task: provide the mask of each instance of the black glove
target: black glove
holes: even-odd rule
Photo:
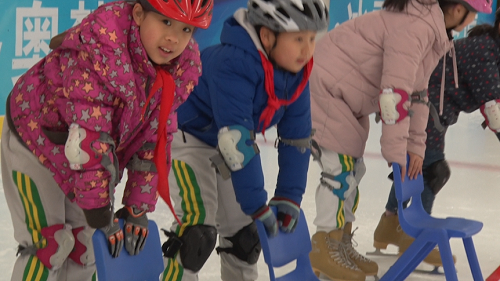
[[[149,232],[148,229],[148,219],[146,215],[146,211],[140,210],[134,207],[126,206],[116,212],[116,217],[121,218],[125,220],[124,225],[125,243],[125,247],[129,254],[133,256],[138,254],[144,248],[145,242]]]

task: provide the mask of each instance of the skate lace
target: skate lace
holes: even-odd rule
[[[342,267],[347,268],[353,270],[357,270],[358,268],[356,265],[349,260],[347,252],[342,242],[331,239],[330,240],[327,236],[326,240],[330,255],[333,260]]]
[[[358,247],[358,243],[353,239],[354,233],[358,228],[357,228],[349,235],[345,235],[344,234],[342,243],[345,250],[348,255],[351,259],[368,263],[372,262],[371,260],[358,253],[354,247]]]

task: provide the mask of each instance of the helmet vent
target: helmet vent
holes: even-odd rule
[[[305,5],[303,6],[303,10],[302,10],[298,7],[296,5],[292,5],[292,7],[293,7],[299,12],[303,14],[307,17],[309,18],[313,18],[313,14],[311,9],[310,9],[309,5]]]
[[[288,13],[281,7],[279,7],[275,10],[279,13],[276,15],[281,17],[279,18],[282,18],[281,15],[287,17],[285,18],[290,19],[290,17]]]
[[[317,12],[317,14],[321,17],[319,18],[323,18],[323,16],[327,16],[327,10],[325,9],[323,10],[318,3],[314,3],[314,6]]]
[[[274,19],[270,14],[266,13],[264,15],[267,19],[272,20]]]

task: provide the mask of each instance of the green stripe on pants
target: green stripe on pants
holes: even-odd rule
[[[41,229],[48,226],[42,203],[39,196],[37,187],[30,177],[22,173],[13,170],[12,174],[14,182],[18,189],[19,193],[25,212],[25,219],[28,230],[31,234],[33,239],[33,244],[40,248],[46,247],[46,242],[41,233]],[[28,262],[23,275],[23,280],[28,281],[40,281],[47,280],[48,276],[48,268],[45,267],[36,256],[31,256]]]

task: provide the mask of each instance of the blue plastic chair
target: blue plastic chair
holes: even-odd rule
[[[300,209],[300,216],[297,227],[293,233],[285,233],[280,231],[276,237],[268,238],[264,225],[260,221],[256,220],[257,227],[262,247],[265,262],[268,266],[270,279],[272,281],[319,281],[312,269],[309,257],[312,247],[307,224],[303,211]],[[296,268],[292,271],[283,276],[275,278],[274,268],[286,265],[294,261],[296,259]],[[271,208],[276,215],[276,207],[271,207]]]
[[[447,281],[454,281],[458,280],[450,246],[449,239],[453,237],[458,238],[462,238],[474,281],[484,280],[481,272],[472,238],[472,236],[480,232],[483,226],[482,222],[460,218],[449,217],[444,219],[435,218],[428,214],[423,208],[421,198],[421,194],[424,188],[423,178],[421,174],[414,180],[410,180],[406,174],[404,182],[401,181],[401,172],[399,164],[393,163],[394,180],[396,196],[398,201],[398,213],[399,221],[403,231],[416,239],[379,281],[397,281],[406,279],[432,250],[437,246],[439,247],[445,275]],[[404,201],[411,199],[411,204],[406,208],[402,207]]]
[[[149,220],[148,228],[149,232],[144,248],[138,255],[130,256],[124,247],[117,258],[113,258],[109,252],[108,248],[107,239],[102,231],[96,230],[92,238],[93,240],[98,280],[101,281],[157,281],[164,268],[162,251],[158,228],[154,221]],[[123,220],[120,220],[120,225],[123,229]]]

